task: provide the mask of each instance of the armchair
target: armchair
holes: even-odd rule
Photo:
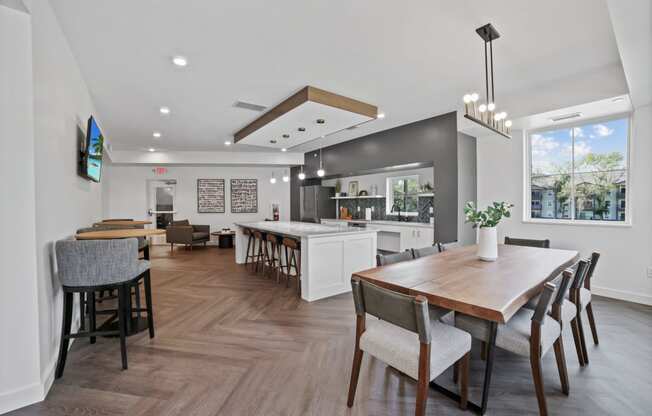
[[[166,228],[166,241],[171,244],[171,251],[173,250],[174,244],[183,244],[187,247],[190,246],[191,251],[194,244],[203,243],[205,245],[210,239],[210,225],[191,225],[188,220],[182,220],[178,221],[173,221],[171,225]]]

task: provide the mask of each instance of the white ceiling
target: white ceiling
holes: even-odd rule
[[[100,122],[115,150],[141,150],[152,146],[167,150],[269,151],[241,144],[224,147],[223,142],[231,139],[234,132],[261,115],[257,112],[232,107],[237,100],[272,106],[308,84],[378,106],[388,116],[348,131],[291,149],[305,151],[462,108],[461,98],[464,93],[483,90],[483,44],[474,29],[491,21],[503,36],[495,42],[496,102],[515,118],[628,93],[606,5],[603,0],[498,0],[481,2],[472,0],[416,0],[408,3],[394,0],[331,0],[327,1],[265,0],[213,1],[203,0],[166,1],[156,0],[51,0],[92,94]],[[186,68],[173,67],[169,58],[180,53],[190,60]],[[157,110],[165,104],[173,112],[164,118]],[[163,132],[162,139],[152,139],[153,130]]]

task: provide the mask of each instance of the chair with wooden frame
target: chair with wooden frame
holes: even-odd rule
[[[398,263],[404,261],[413,260],[414,258],[412,249],[403,252],[397,253],[387,254],[383,255],[379,254],[376,255],[376,260],[377,266],[382,266],[390,264]]]
[[[463,410],[467,407],[469,362],[471,345],[470,335],[456,328],[439,322],[430,318],[427,300],[422,296],[413,297],[394,292],[354,278],[351,280],[356,316],[356,333],[355,348],[347,404],[349,408],[353,406],[363,355],[366,352],[417,381],[417,390],[415,415],[420,416],[425,414],[429,383],[453,364],[459,361],[460,381],[460,406]],[[378,318],[367,326],[365,318],[367,314]]]
[[[544,391],[541,363],[542,357],[553,345],[563,394],[568,395],[569,389],[567,370],[560,324],[556,319],[547,315],[552,302],[560,305],[564,299],[564,295],[570,284],[572,274],[566,271],[555,294],[555,285],[546,282],[538,304],[536,310],[522,308],[514,314],[506,324],[499,324],[497,328],[495,346],[522,356],[529,357],[540,415],[547,415],[547,406]],[[486,321],[463,314],[456,314],[456,327],[467,331],[475,338],[485,341],[489,339],[489,326]]]
[[[301,242],[293,238],[284,237],[281,243],[285,250],[285,266],[286,286],[287,288],[289,285],[289,281],[292,277],[296,278],[297,292],[298,296],[301,297]],[[294,276],[292,273],[294,268]]]
[[[585,259],[586,267],[585,272],[581,274],[576,274],[576,278],[573,282],[569,291],[568,297],[574,305],[576,309],[577,330],[580,343],[582,360],[579,364],[583,366],[589,364],[588,354],[582,321],[582,311],[586,310],[587,315],[593,338],[595,345],[598,345],[598,339],[594,316],[591,303],[590,281],[600,256],[598,252],[593,252],[590,259]],[[578,357],[581,355],[578,350]]]
[[[265,238],[264,263],[263,267],[264,269],[263,274],[270,271],[276,274],[276,279],[277,283],[280,283],[281,265],[281,238],[275,234],[267,233]]]
[[[266,234],[254,229],[252,232],[254,237],[254,249],[254,272],[258,273],[260,267],[264,271],[265,262],[266,240]]]
[[[248,263],[255,267],[255,240],[253,232],[251,229],[242,227],[242,232],[247,238],[247,244],[244,265],[246,269]]]
[[[539,240],[535,239],[531,239],[513,238],[506,236],[504,240],[504,245],[514,245],[530,247],[543,248],[550,248],[550,239]]]

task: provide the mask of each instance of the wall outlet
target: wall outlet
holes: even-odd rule
[[[648,266],[647,269],[647,276],[648,278],[652,278],[652,266]]]

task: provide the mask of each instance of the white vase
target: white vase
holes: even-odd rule
[[[477,234],[477,241],[478,247],[477,256],[484,261],[496,261],[498,257],[497,238],[497,231],[496,227],[479,227]]]

